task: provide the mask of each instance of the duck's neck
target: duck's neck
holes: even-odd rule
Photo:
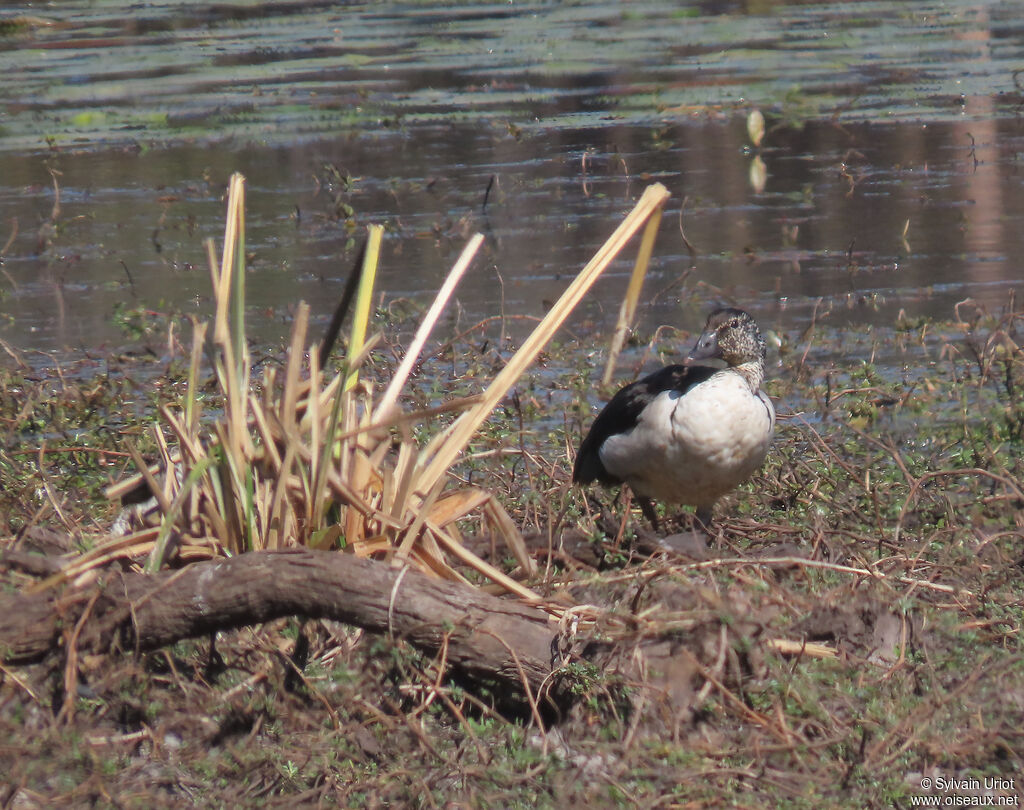
[[[758,392],[763,382],[765,374],[764,362],[760,360],[751,361],[730,367],[731,369],[743,377],[754,395]]]

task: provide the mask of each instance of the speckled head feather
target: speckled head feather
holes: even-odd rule
[[[692,361],[716,358],[724,360],[731,368],[753,362],[763,363],[766,358],[766,344],[756,323],[750,315],[742,310],[734,308],[722,308],[710,314],[704,329],[688,359]]]

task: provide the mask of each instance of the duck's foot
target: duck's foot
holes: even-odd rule
[[[658,544],[661,549],[670,553],[699,561],[710,558],[710,552],[708,546],[708,536],[704,531],[696,529],[680,532],[658,539]]]
[[[687,513],[680,513],[672,522],[678,526],[679,531],[658,539],[658,544],[663,550],[697,560],[708,559],[710,555],[709,546],[714,535],[711,524],[712,509],[698,509],[696,515]]]

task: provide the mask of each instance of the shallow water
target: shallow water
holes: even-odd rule
[[[1015,70],[1024,63],[1024,25],[1014,3],[740,3],[434,4],[232,3],[202,12],[159,2],[125,12],[120,3],[83,2],[5,7],[0,61],[6,80],[0,90],[0,244],[8,241],[0,271],[0,338],[19,352],[102,352],[130,341],[118,311],[210,312],[204,239],[222,233],[226,180],[235,169],[246,174],[251,319],[257,340],[277,342],[302,298],[324,322],[339,294],[365,223],[387,225],[379,286],[385,303],[406,297],[425,307],[470,234],[483,229],[488,245],[459,290],[455,314],[463,326],[492,315],[539,316],[610,233],[650,181],[671,189],[640,316],[645,333],[664,323],[695,330],[711,301],[728,300],[750,308],[773,330],[799,330],[816,312],[843,321],[891,324],[898,312],[947,318],[967,296],[996,309],[1021,287],[1024,128]],[[613,323],[632,256],[622,255],[573,322],[603,331]],[[751,149],[745,118],[755,106],[769,119],[763,148]],[[679,228],[683,199],[682,227],[698,253],[693,268]],[[766,171],[763,188],[754,170],[759,157]]]

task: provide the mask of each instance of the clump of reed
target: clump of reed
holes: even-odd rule
[[[208,249],[216,310],[211,334],[207,323],[195,323],[186,393],[179,407],[162,407],[153,432],[160,460],[150,465],[130,446],[139,474],[108,488],[107,496],[115,500],[143,484],[156,500],[153,522],[126,535],[107,538],[65,568],[55,579],[66,580],[118,558],[144,559],[147,570],[218,555],[301,546],[378,556],[448,579],[465,582],[471,572],[526,600],[540,598],[522,583],[536,567],[513,520],[491,492],[478,487],[450,485],[449,471],[478,429],[629,240],[647,222],[630,296],[637,296],[668,190],[653,184],[507,364],[479,395],[451,401],[431,410],[407,412],[400,407],[402,391],[430,333],[484,238],[475,234],[452,269],[383,393],[359,373],[380,335],[366,337],[382,228],[370,225],[347,350],[339,373],[325,371],[324,347],[309,340],[309,307],[303,303],[297,308],[286,358],[281,369],[266,368],[255,381],[245,337],[245,240],[244,179],[238,173],[231,178],[223,251],[219,262],[211,239]],[[518,564],[511,577],[471,552],[463,543],[456,523],[470,516],[480,516]],[[213,369],[220,412],[204,420],[199,392],[204,353]],[[462,413],[422,445],[414,439],[413,426],[454,410]]]

